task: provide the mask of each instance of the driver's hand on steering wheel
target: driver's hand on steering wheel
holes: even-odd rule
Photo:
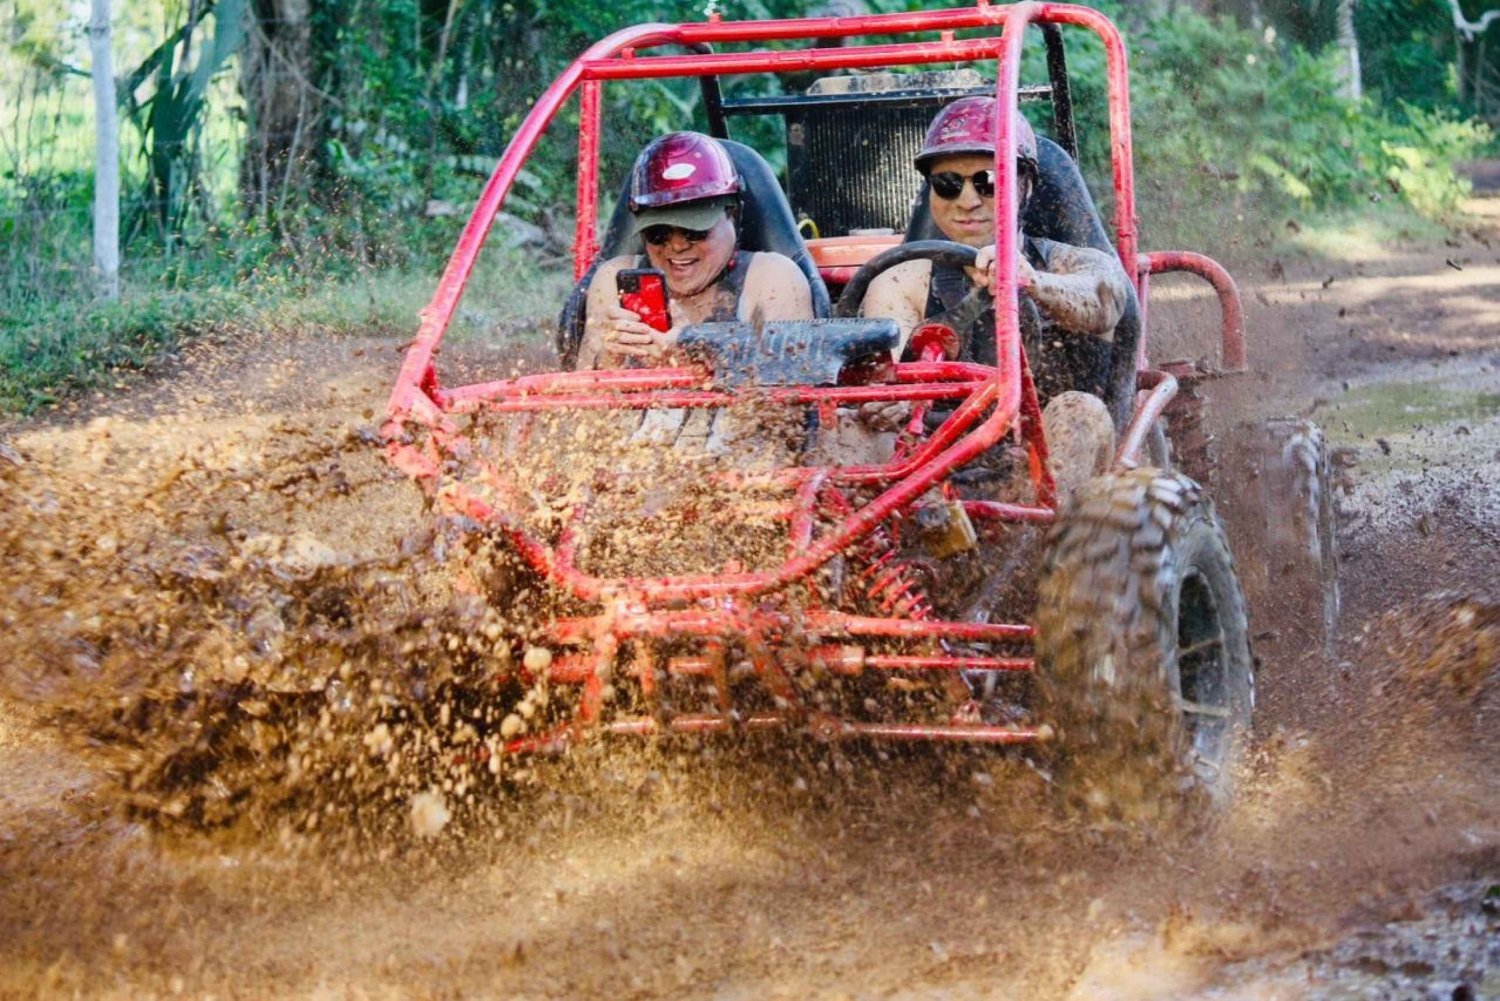
[[[965,268],[966,273],[976,287],[986,288],[993,294],[996,290],[995,286],[997,278],[995,245],[991,244],[979,249],[974,264]],[[1023,289],[1030,287],[1036,281],[1036,272],[1025,256],[1018,256],[1016,273],[1019,287]]]
[[[611,304],[606,306],[597,320],[600,329],[602,347],[605,352],[618,356],[639,358],[659,365],[669,360],[670,349],[675,345],[679,331],[677,324],[665,332],[657,330],[643,322],[638,314],[617,304]],[[596,322],[591,316],[590,322]]]

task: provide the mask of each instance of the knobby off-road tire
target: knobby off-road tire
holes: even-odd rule
[[[1088,811],[1130,820],[1151,819],[1198,800],[1221,804],[1227,799],[1237,746],[1248,726],[1253,702],[1253,674],[1244,602],[1225,535],[1199,485],[1180,475],[1144,468],[1094,478],[1081,487],[1053,530],[1039,588],[1036,647],[1043,716],[1059,728],[1057,777],[1067,798]]]
[[[1239,555],[1254,633],[1288,651],[1318,650],[1333,653],[1340,610],[1335,506],[1332,490],[1329,451],[1320,426],[1303,418],[1280,418],[1236,427],[1225,435],[1215,492],[1234,551]]]

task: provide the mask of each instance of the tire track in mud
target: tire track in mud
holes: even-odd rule
[[[372,717],[281,726],[256,702],[287,680],[371,684],[382,665],[444,650],[452,634],[485,636],[485,615],[436,570],[446,536],[417,531],[427,518],[414,487],[388,474],[361,430],[381,406],[394,355],[381,342],[265,340],[191,361],[180,382],[108,404],[98,416],[10,431],[18,460],[0,462],[7,502],[0,539],[11,577],[0,610],[9,643],[0,725],[0,994],[292,996],[1197,997],[1348,996],[1461,982],[1485,996],[1485,889],[1500,880],[1500,757],[1493,745],[1496,578],[1480,543],[1495,528],[1462,475],[1423,492],[1420,471],[1385,469],[1377,439],[1406,450],[1404,410],[1382,416],[1395,430],[1326,420],[1352,364],[1379,383],[1392,355],[1447,359],[1446,324],[1465,326],[1457,366],[1493,364],[1496,346],[1465,311],[1411,341],[1398,335],[1453,290],[1422,279],[1444,255],[1428,250],[1395,305],[1361,284],[1359,309],[1380,301],[1381,322],[1351,321],[1337,282],[1318,288],[1316,310],[1277,284],[1251,306],[1252,330],[1285,331],[1290,340],[1251,342],[1277,381],[1223,387],[1215,404],[1236,417],[1309,409],[1358,457],[1349,504],[1400,505],[1402,511],[1345,537],[1347,628],[1337,659],[1281,651],[1260,666],[1267,717],[1237,803],[1216,821],[1161,831],[1087,825],[1058,810],[1043,769],[1017,755],[741,744],[586,747],[567,761],[526,763],[453,796],[453,720],[411,728],[409,771],[370,769]],[[182,821],[235,820],[212,830],[161,821],[176,810],[171,794],[128,786],[204,736],[183,669],[246,659],[235,722],[273,730],[234,773],[212,741],[213,767],[240,778],[215,794],[235,808],[215,816],[210,795],[181,809]],[[417,838],[407,826],[410,796],[435,787],[446,806],[476,794],[437,838]],[[1410,958],[1361,929],[1426,928],[1457,953]],[[1443,455],[1451,438],[1412,432],[1409,441]],[[464,671],[481,652],[457,650],[447,668]],[[1293,379],[1291,356],[1310,358],[1309,377]],[[291,758],[309,748],[327,753],[311,765]]]

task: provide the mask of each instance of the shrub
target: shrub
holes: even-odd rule
[[[1364,204],[1396,193],[1420,213],[1437,219],[1453,212],[1466,187],[1453,171],[1454,161],[1472,156],[1492,138],[1488,128],[1441,110],[1428,110],[1403,102],[1388,110],[1368,100],[1356,104],[1337,97],[1333,53],[1317,55],[1235,27],[1232,23],[1185,12],[1176,17],[1141,21],[1126,35],[1132,58],[1132,94],[1136,163],[1144,204],[1170,209],[1187,203],[1238,212],[1250,206],[1264,213]],[[1086,44],[1070,48],[1070,66],[1078,80],[1085,163],[1096,178],[1107,180],[1107,148],[1086,138],[1104,131],[1103,66],[1101,46]]]

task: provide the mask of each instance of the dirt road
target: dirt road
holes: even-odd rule
[[[385,470],[365,433],[398,363],[395,342],[267,336],[193,347],[164,378],[3,433],[0,612],[7,674],[0,704],[0,996],[327,997],[1103,998],[1500,997],[1500,490],[1500,244],[1480,230],[1437,245],[1346,247],[1340,256],[1264,261],[1243,270],[1254,372],[1212,390],[1219,422],[1290,413],[1314,416],[1351,458],[1343,494],[1343,628],[1332,659],[1262,636],[1256,747],[1235,804],[1217,823],[1145,832],[1083,825],[1055,813],[1041,773],[1022,756],[676,745],[642,753],[615,745],[506,775],[505,786],[437,789],[447,803],[476,798],[470,817],[428,840],[385,831],[365,795],[406,804],[413,788],[330,766],[315,720],[305,761],[326,786],[207,833],[169,817],[228,813],[244,792],[229,780],[189,801],[147,796],[142,777],[163,774],[142,726],[158,725],[181,748],[205,741],[192,667],[252,643],[310,668],[420,640],[425,623],[351,646],[347,609],[329,607],[342,567],[434,549],[415,490]],[[1159,356],[1195,355],[1212,304],[1163,284],[1152,301]],[[444,363],[492,371],[501,355],[460,345]],[[394,580],[380,607],[394,616],[408,598]],[[286,594],[301,595],[309,611],[288,621]],[[237,746],[252,777],[254,736]]]

